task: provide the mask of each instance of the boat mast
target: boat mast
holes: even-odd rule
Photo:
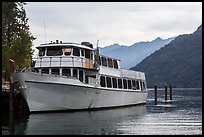
[[[99,57],[99,47],[98,46],[99,40],[97,40],[97,46],[96,44],[97,47],[95,51],[95,55],[96,53],[95,58],[95,66],[98,71],[100,65],[99,62],[100,64],[99,60],[100,62]]]

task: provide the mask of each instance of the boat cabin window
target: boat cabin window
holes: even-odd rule
[[[73,77],[76,77],[76,79],[78,74],[76,73],[78,72],[77,69],[73,69]]]
[[[63,69],[62,70],[62,75],[69,76],[71,76],[71,70],[69,68],[65,68]]]
[[[106,87],[105,78],[106,77],[102,76],[100,78],[100,83],[101,87]]]
[[[83,71],[81,70],[79,70],[79,79],[82,83],[83,81],[84,78],[83,77]]]
[[[118,78],[118,88],[122,89],[122,79]]]
[[[136,89],[139,90],[140,89],[139,85],[139,81],[136,81]]]
[[[65,48],[64,51],[65,53],[64,54],[68,56],[71,55],[72,49],[73,48]]]
[[[143,90],[143,84],[141,80],[140,82],[141,90]]]
[[[127,80],[125,79],[123,79],[123,85],[124,89],[127,89]]]
[[[63,54],[62,49],[62,47],[47,47],[47,56],[59,56]]]
[[[51,74],[59,75],[60,70],[56,68],[52,68],[54,69],[51,69]]]
[[[44,56],[45,54],[45,48],[39,48],[39,56]]]
[[[118,65],[117,60],[113,60],[113,64],[115,69],[118,69]]]
[[[41,69],[41,73],[49,74],[49,69]]]
[[[132,89],[132,87],[131,80],[128,80],[128,89]]]
[[[39,73],[39,69],[34,68],[34,71],[38,73]]]
[[[112,80],[113,88],[117,88],[117,79],[116,78],[112,78]]]
[[[80,56],[80,49],[79,48],[75,48],[74,46],[73,51],[73,55],[76,56]]]
[[[135,80],[132,80],[132,86],[133,90],[136,90],[136,84]]]
[[[84,57],[85,56],[85,52],[84,49],[81,49],[81,56]]]
[[[110,77],[106,77],[107,87],[111,88],[112,86],[111,82],[111,78]]]
[[[146,86],[144,81],[143,84],[143,89],[146,89]]]
[[[106,66],[107,68],[107,61],[106,57],[101,57],[102,65],[102,66]]]
[[[112,59],[108,58],[108,67],[113,68],[113,64]]]
[[[85,58],[93,60],[93,52],[90,50],[85,49]]]

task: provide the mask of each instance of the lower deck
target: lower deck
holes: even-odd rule
[[[100,71],[86,69],[80,68],[35,68],[34,71],[39,73],[43,75],[44,74],[54,75],[60,77],[69,77],[79,79],[79,81],[86,84],[93,85],[98,87],[118,89],[129,90],[142,91],[147,89],[146,85],[146,81],[144,75],[142,78],[140,75],[136,76],[133,76],[134,73],[136,73],[140,74],[140,72],[135,72],[132,74],[130,74],[134,71],[126,70],[122,70],[122,72],[126,72],[127,74],[125,75],[122,73],[121,72],[122,76],[120,76],[116,75],[116,76],[106,73],[100,74]],[[127,76],[128,73],[130,73],[128,77]]]

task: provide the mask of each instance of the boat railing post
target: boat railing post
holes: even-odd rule
[[[74,57],[72,57],[72,64],[74,68]]]
[[[40,59],[40,67],[42,67],[42,56]]]
[[[50,57],[50,66],[51,68],[51,63],[52,57]]]
[[[82,65],[81,63],[83,69],[83,58],[81,58],[81,61]]]
[[[60,68],[61,66],[61,61],[62,57],[60,57]]]

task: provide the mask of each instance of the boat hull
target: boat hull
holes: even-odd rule
[[[141,104],[146,103],[147,95],[147,91],[142,91],[126,90],[126,91],[118,89],[109,89],[105,88],[97,87],[83,83],[76,79],[59,77],[46,75],[41,75],[30,72],[28,73],[17,73],[13,76],[16,81],[18,81],[23,88],[20,88],[22,94],[27,101],[29,108],[30,112],[49,111],[70,110],[93,109],[124,106],[131,105]]]

